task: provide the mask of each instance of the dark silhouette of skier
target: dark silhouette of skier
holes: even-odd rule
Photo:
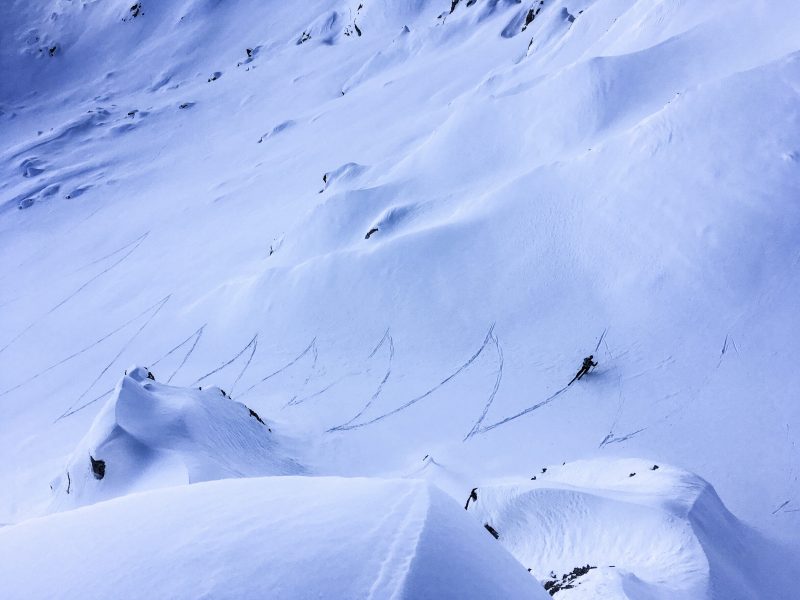
[[[589,355],[588,357],[584,358],[582,366],[575,376],[568,385],[571,385],[574,381],[579,380],[586,374],[590,371],[591,368],[596,367],[598,363],[593,361],[593,355]]]

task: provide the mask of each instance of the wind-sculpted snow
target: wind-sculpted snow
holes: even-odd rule
[[[285,437],[242,404],[231,400],[221,388],[194,389],[174,387],[159,383],[149,377],[148,370],[138,366],[124,376],[65,465],[62,472],[50,485],[53,492],[52,510],[63,510],[147,489],[223,478],[302,473],[303,468],[288,455]],[[102,474],[96,470],[102,460]]]
[[[194,599],[202,597],[299,599],[304,598],[464,598],[545,599],[550,597],[513,557],[447,496],[421,482],[369,479],[273,477],[219,481],[148,492],[38,519],[12,527],[0,527],[0,578],[6,600],[160,597]]]
[[[587,573],[579,577],[572,585],[557,592],[557,598],[592,598],[636,600],[663,598],[694,600],[717,598],[780,598],[782,591],[792,585],[790,572],[796,572],[800,560],[776,545],[771,545],[728,512],[711,485],[700,478],[672,467],[636,459],[582,461],[549,467],[532,481],[479,486],[476,499],[468,509],[479,523],[488,522],[499,532],[502,544],[541,581],[560,581],[576,567],[591,566]],[[785,574],[777,575],[768,567],[771,562],[785,565]]]

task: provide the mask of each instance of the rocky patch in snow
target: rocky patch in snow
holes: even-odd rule
[[[550,594],[562,598],[599,598],[619,600],[729,598],[778,597],[787,584],[776,571],[773,564],[797,564],[779,547],[768,543],[729,513],[710,484],[693,474],[664,464],[654,471],[652,462],[635,459],[579,461],[545,469],[534,482],[480,486],[480,499],[468,512],[481,523],[490,522],[503,534],[497,539],[541,581]]]
[[[301,473],[305,470],[286,452],[287,440],[251,408],[230,399],[220,388],[211,387],[203,389],[181,388],[158,383],[150,370],[136,366],[124,376],[67,462],[62,473],[50,484],[53,491],[52,511],[88,504],[141,490],[223,478]]]

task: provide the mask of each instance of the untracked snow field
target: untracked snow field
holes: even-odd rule
[[[6,0],[0,6],[0,594],[4,597],[533,598],[726,599],[795,598],[800,564],[800,315],[800,4],[794,0],[310,0],[298,3],[273,0]],[[588,354],[598,363],[588,375],[568,384]]]

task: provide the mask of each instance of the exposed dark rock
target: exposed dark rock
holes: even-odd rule
[[[495,539],[499,539],[499,534],[492,526],[485,522],[484,526]]]
[[[469,505],[470,501],[475,502],[477,502],[478,497],[477,494],[477,489],[479,488],[473,488],[466,502],[465,506],[465,510],[467,510]]]
[[[365,239],[369,239],[371,236],[373,234],[379,231],[378,228],[374,227],[367,232]]]
[[[546,591],[553,597],[559,591],[567,589],[571,589],[575,587],[574,582],[579,578],[587,574],[591,570],[597,567],[588,565],[574,568],[571,572],[565,574],[559,579],[557,575],[551,571],[549,580],[545,581],[543,585]]]
[[[651,468],[650,470],[654,471],[659,469],[659,465],[655,464]]]
[[[58,50],[58,46],[56,45],[54,45],[48,48],[48,53],[51,57],[55,56]]]
[[[250,416],[254,418],[259,422],[264,425],[266,425],[265,423],[256,412],[248,407],[249,412]]]
[[[131,18],[135,18],[143,14],[142,11],[142,2],[138,2],[134,4],[130,7]]]
[[[105,475],[106,464],[104,460],[96,460],[94,457],[90,456],[91,466],[94,477],[99,480],[103,479]]]
[[[522,31],[525,31],[529,24],[533,22],[538,15],[542,9],[544,2],[543,0],[540,0],[538,5],[531,7],[526,15],[525,22],[522,28]]]
[[[362,37],[362,31],[358,26],[356,22],[362,8],[363,8],[363,4],[359,4],[358,8],[357,6],[355,17],[353,17],[352,26],[351,30],[350,26],[346,27],[344,31],[344,35],[350,37],[354,30],[358,37]]]
[[[629,474],[629,478],[635,476],[636,474],[637,473],[633,472]]]

